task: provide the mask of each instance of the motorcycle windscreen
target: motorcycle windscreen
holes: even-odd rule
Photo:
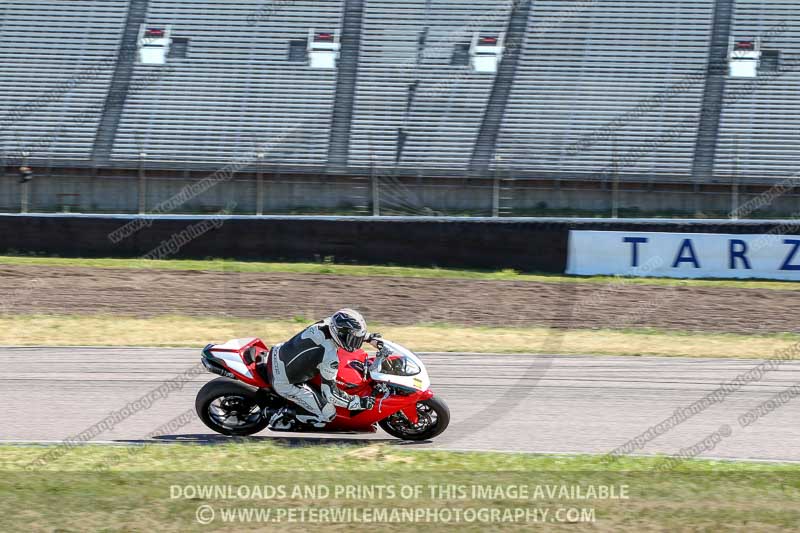
[[[415,363],[411,358],[404,355],[399,355],[395,354],[385,359],[381,365],[380,372],[383,374],[398,376],[411,376],[419,374],[421,370],[420,366]]]
[[[430,380],[426,371],[422,363],[418,358],[408,351],[396,346],[397,348],[393,354],[381,362],[380,368],[371,368],[371,378],[377,381],[383,381],[422,391],[427,390],[430,386]]]

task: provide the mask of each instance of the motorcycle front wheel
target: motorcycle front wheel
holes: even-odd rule
[[[270,421],[264,416],[262,407],[258,402],[256,389],[240,382],[227,378],[218,378],[211,381],[201,388],[196,398],[195,406],[198,415],[205,425],[216,432],[224,435],[237,436],[246,436],[255,434],[265,429]]]
[[[449,424],[450,418],[449,408],[443,400],[436,396],[417,403],[418,422],[413,425],[401,411],[379,422],[380,427],[389,434],[397,438],[405,440],[426,440],[434,438],[443,432]]]

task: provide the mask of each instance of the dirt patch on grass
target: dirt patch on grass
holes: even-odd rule
[[[565,328],[643,328],[746,333],[800,332],[794,312],[798,302],[797,292],[777,290],[652,286],[620,282],[606,284],[560,283],[342,276],[303,274],[151,270],[26,266],[1,266],[0,271],[0,313],[106,314],[142,317],[170,314],[275,319],[314,318],[323,316],[340,307],[351,306],[360,309],[370,321],[386,324],[450,323],[471,326],[545,326]]]

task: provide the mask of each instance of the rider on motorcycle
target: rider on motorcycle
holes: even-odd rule
[[[338,311],[328,318],[313,324],[284,343],[276,345],[270,353],[268,374],[274,391],[300,408],[294,418],[301,423],[322,427],[336,416],[336,405],[353,410],[372,409],[375,398],[349,395],[338,388],[336,381],[339,361],[337,352],[339,348],[352,352],[360,348],[364,341],[377,345],[380,334],[368,334],[365,319],[356,311],[346,308]],[[284,407],[271,417],[270,429],[289,429],[294,422],[289,407]],[[317,375],[321,375],[321,394],[306,383]]]

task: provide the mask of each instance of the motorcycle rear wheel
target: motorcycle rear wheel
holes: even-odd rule
[[[218,433],[231,436],[246,436],[255,434],[265,429],[270,421],[263,415],[263,407],[259,403],[256,389],[238,381],[222,377],[211,381],[201,388],[197,395],[195,405],[197,414],[206,426]]]
[[[379,422],[381,428],[394,437],[405,440],[429,440],[441,434],[449,426],[450,414],[448,406],[440,397],[434,397],[417,403],[418,423],[413,425],[401,412],[399,412]]]

